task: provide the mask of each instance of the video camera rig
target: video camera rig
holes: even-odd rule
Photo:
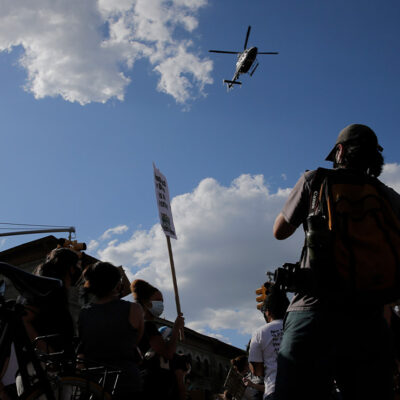
[[[273,274],[273,278],[274,284],[282,290],[288,292],[293,292],[297,291],[301,284],[302,284],[303,278],[302,272],[300,268],[300,263],[298,262],[296,263],[285,263],[280,267],[275,270]]]

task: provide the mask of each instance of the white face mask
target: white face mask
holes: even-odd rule
[[[152,305],[151,308],[148,309],[151,314],[155,317],[159,317],[163,312],[164,310],[164,306],[163,301],[151,301]]]

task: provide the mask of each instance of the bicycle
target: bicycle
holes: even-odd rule
[[[113,366],[102,364],[86,359],[65,357],[64,353],[39,353],[38,357],[45,366],[57,400],[86,399],[100,400],[98,399],[110,400],[113,396],[118,384],[119,377],[122,371]],[[48,337],[45,336],[36,338],[38,340],[46,339]]]
[[[19,376],[24,391],[18,395],[18,399],[25,400],[45,399],[50,400],[92,400],[111,399],[111,396],[100,383],[94,382],[85,376],[85,371],[77,372],[75,359],[67,359],[63,353],[47,354],[36,353],[34,345],[29,338],[23,322],[23,316],[25,312],[25,307],[14,300],[6,301],[4,296],[5,290],[5,284],[4,279],[0,285],[0,371],[4,371],[9,359],[12,345],[14,346],[15,353],[19,368]],[[59,280],[31,274],[6,263],[0,262],[0,274],[9,279],[17,290],[24,298],[33,303],[37,300],[43,300],[53,292],[61,289],[63,283]]]

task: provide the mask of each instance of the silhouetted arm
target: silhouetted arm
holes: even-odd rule
[[[273,230],[273,234],[275,238],[279,240],[283,240],[289,237],[296,231],[297,227],[294,226],[287,222],[285,218],[281,212],[277,217],[274,224]]]

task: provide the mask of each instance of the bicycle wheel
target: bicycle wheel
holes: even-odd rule
[[[30,391],[31,392],[25,393],[24,393],[17,399],[24,400],[49,400],[50,397],[49,397],[43,389],[35,388]]]
[[[55,387],[54,390],[56,400],[111,400],[111,395],[107,392],[99,385],[96,383],[84,378],[75,376],[66,376],[60,378]]]

